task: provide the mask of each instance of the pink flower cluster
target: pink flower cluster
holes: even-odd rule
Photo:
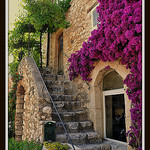
[[[141,135],[139,134],[142,128],[142,68],[142,0],[97,0],[100,4],[97,8],[97,12],[99,15],[98,21],[101,22],[97,29],[92,31],[90,36],[87,42],[83,42],[82,48],[71,55],[71,56],[68,60],[70,63],[69,69],[70,73],[70,80],[72,80],[80,74],[82,78],[82,80],[91,81],[91,79],[87,77],[94,68],[93,64],[95,61],[100,60],[105,61],[103,62],[110,61],[114,61],[118,59],[123,65],[126,65],[126,68],[130,68],[131,72],[126,78],[124,82],[128,87],[127,93],[132,103],[131,114],[132,123],[130,133],[133,133],[131,137],[130,145],[132,146],[134,139],[141,139]],[[138,147],[140,149],[141,145],[134,145],[134,147]],[[110,67],[106,67],[107,70]]]

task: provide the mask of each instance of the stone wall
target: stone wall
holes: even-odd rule
[[[86,0],[82,1],[78,0],[72,0],[70,4],[71,4],[71,6],[67,12],[66,15],[66,21],[67,19],[70,23],[70,27],[66,29],[61,29],[51,35],[50,44],[50,56],[49,54],[50,65],[48,66],[54,67],[57,71],[58,67],[58,38],[63,31],[63,50],[64,54],[63,56],[64,72],[67,78],[68,76],[68,65],[69,67],[68,58],[72,53],[80,49],[82,45],[83,41],[87,41],[87,40],[91,33],[92,29],[91,14],[91,9],[99,2],[96,0],[91,0],[93,1]]]
[[[15,137],[17,141],[25,140],[26,139],[30,140],[41,141],[42,143],[44,136],[44,122],[50,121],[52,120],[51,115],[51,106],[49,94],[41,76],[41,75],[33,59],[29,57],[24,57],[20,64],[19,63],[18,72],[21,75],[23,75],[23,79],[19,81],[16,94],[17,94],[16,106],[15,125]]]
[[[82,1],[78,0],[72,0],[70,4],[71,4],[71,6],[67,12],[66,14],[66,18],[70,23],[71,24],[69,28],[65,29],[60,29],[56,32],[51,35],[50,44],[50,53],[49,57],[50,57],[49,67],[50,67],[54,68],[57,73],[58,67],[58,38],[63,32],[63,50],[64,54],[63,56],[64,74],[66,79],[69,79],[69,71],[68,73],[69,62],[67,61],[71,54],[81,48],[84,41],[87,41],[91,34],[92,29],[91,12],[92,8],[94,8],[98,3],[98,1],[96,0],[91,1],[87,0]],[[102,87],[103,79],[106,74],[107,70],[105,70],[105,67],[109,65],[114,70],[115,70],[124,80],[126,76],[130,71],[131,70],[127,70],[124,66],[119,63],[119,61],[111,62],[106,62],[99,61],[95,62],[95,69],[91,72],[90,76],[91,76],[93,80],[89,83],[83,82],[80,76],[73,80],[71,83],[74,88],[74,94],[76,94],[78,100],[80,100],[84,102],[84,107],[88,109],[87,110],[89,115],[89,119],[93,120],[95,130],[101,133],[101,137],[103,138],[104,136],[104,132],[103,99],[103,92]],[[131,120],[130,115],[130,101],[127,95],[125,91],[125,97],[126,117],[126,129],[129,130]],[[126,92],[127,88],[124,84],[124,88]],[[127,148],[130,149],[130,147]]]
[[[81,0],[72,0],[70,4],[71,4],[71,6],[68,10],[66,14],[66,18],[70,23],[70,27],[66,29],[60,29],[51,35],[50,40],[50,45],[49,66],[47,67],[52,67],[57,73],[58,67],[58,40],[59,36],[63,33],[63,58],[64,74],[66,79],[69,79],[69,74],[68,70],[69,64],[68,59],[71,55],[74,52],[78,50],[82,47],[83,42],[88,40],[89,36],[91,35],[92,27],[91,14],[91,10],[98,4],[97,0],[88,1],[90,0],[79,1]],[[89,91],[89,87],[86,82],[81,81],[83,80],[79,77],[72,82],[71,81],[72,86],[74,83],[74,90],[74,94],[76,94],[77,98],[78,99],[82,100],[84,102],[84,106],[85,108],[87,104],[88,105],[89,100],[90,100],[88,95]]]

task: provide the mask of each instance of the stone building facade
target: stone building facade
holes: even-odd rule
[[[47,67],[54,68],[56,75],[60,71],[59,67],[59,63],[63,63],[62,71],[65,77],[65,78],[69,79],[69,74],[68,70],[69,64],[68,59],[72,53],[80,49],[84,41],[87,41],[91,34],[93,22],[93,9],[95,9],[98,2],[97,0],[91,0],[93,1],[86,0],[82,1],[76,0],[71,0],[71,6],[66,14],[66,18],[70,23],[70,27],[66,29],[60,29],[51,35],[50,38],[49,61]],[[105,132],[106,128],[105,126],[106,122],[105,117],[105,105],[104,107],[105,97],[103,87],[103,82],[106,75],[114,71],[120,76],[123,81],[130,72],[131,71],[126,69],[126,67],[120,64],[119,61],[109,62],[104,62],[100,61],[95,63],[95,69],[91,72],[90,76],[92,77],[92,81],[88,84],[82,81],[80,77],[77,78],[72,81],[72,84],[75,88],[74,92],[77,93],[77,97],[84,103],[84,107],[86,107],[89,115],[88,117],[94,122],[94,129],[101,133],[101,138],[106,138]],[[126,131],[130,130],[130,125],[131,121],[130,116],[130,101],[125,91],[126,91],[127,87],[123,84],[122,92],[116,91],[116,95],[118,94],[124,94],[125,118],[125,123]],[[63,55],[60,54],[60,42],[59,38],[63,35]],[[104,68],[109,65],[111,67],[110,71]],[[63,57],[61,62],[59,57]],[[45,56],[46,60],[47,53],[46,51]],[[112,95],[115,95],[113,92]],[[127,148],[130,149],[131,147]]]
[[[49,61],[48,66],[53,67],[58,73],[58,67],[59,63],[58,59],[59,55],[59,38],[63,33],[63,58],[64,74],[67,75],[68,75],[68,69],[69,65],[68,61],[67,61],[71,54],[77,50],[78,50],[81,48],[83,41],[87,41],[87,40],[91,33],[92,29],[92,16],[91,11],[98,3],[98,1],[96,0],[91,1],[85,0],[84,1],[72,0],[70,4],[71,4],[71,6],[67,12],[66,15],[66,21],[67,19],[70,23],[70,27],[66,29],[60,29],[56,32],[52,34],[51,33],[50,42],[49,57]],[[45,58],[47,57],[46,44],[47,38],[44,42],[43,48],[45,51]]]
[[[112,126],[113,122],[112,113],[116,114],[115,118],[117,121],[119,115],[121,116],[124,112],[124,120],[125,118],[124,127],[127,132],[130,127],[131,120],[130,115],[130,101],[125,91],[126,91],[127,87],[122,82],[126,77],[129,74],[130,70],[127,70],[125,66],[121,65],[119,61],[107,62],[98,61],[94,63],[95,68],[90,75],[92,81],[88,83],[82,81],[80,76],[77,78],[70,82],[73,89],[73,93],[78,100],[82,101],[83,107],[87,109],[88,115],[89,120],[92,120],[94,126],[94,130],[100,133],[100,138],[110,140],[117,142],[121,141],[108,136],[115,130],[117,132],[114,127],[111,128],[107,126],[107,120]],[[43,141],[43,124],[47,121],[52,121],[51,114],[51,106],[49,94],[42,80],[40,73],[37,68],[34,61],[32,59],[25,57],[19,67],[18,73],[23,74],[23,80],[19,81],[17,93],[16,115],[15,120],[16,137],[18,140],[25,139],[31,139]],[[98,0],[86,0],[82,1],[78,0],[73,0],[70,2],[71,6],[66,14],[66,18],[70,23],[70,27],[66,29],[60,29],[54,33],[50,35],[50,46],[49,53],[47,56],[46,46],[47,48],[47,39],[45,39],[43,47],[44,50],[45,60],[46,63],[49,59],[47,68],[51,68],[53,74],[63,74],[66,80],[70,79],[68,70],[69,64],[68,59],[72,53],[81,48],[83,42],[87,41],[93,29],[93,10],[98,3]],[[123,103],[118,102],[117,99],[123,96]],[[109,79],[106,81],[106,85],[109,90],[105,90],[105,80],[109,75]],[[109,70],[104,67],[111,66]],[[115,77],[119,78],[115,81],[110,79],[116,79]],[[114,96],[118,97],[113,101]],[[111,100],[105,100],[111,97]],[[128,142],[128,138],[124,144]],[[128,146],[128,150],[132,148]],[[110,76],[114,74],[115,78],[112,76]],[[110,89],[109,86],[112,86]],[[114,85],[117,87],[113,87]]]

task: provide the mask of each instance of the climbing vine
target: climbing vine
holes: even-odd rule
[[[126,68],[131,70],[131,73],[127,75],[124,81],[128,88],[126,92],[127,92],[128,96],[131,101],[132,107],[130,111],[131,113],[131,117],[132,123],[130,129],[127,134],[130,140],[129,143],[131,146],[142,150],[142,133],[141,135],[142,127],[142,0],[97,0],[100,4],[97,8],[97,12],[99,15],[98,21],[101,23],[97,25],[97,29],[92,31],[90,36],[87,42],[83,42],[82,48],[74,53],[73,52],[68,60],[70,62],[69,71],[70,80],[72,80],[81,74],[82,80],[89,81],[93,80],[89,76],[90,72],[94,69],[94,62],[100,60],[104,61],[102,62],[119,60],[122,65],[126,65]]]
[[[19,75],[17,72],[17,70],[15,74],[14,71],[11,75],[12,87],[10,88],[10,92],[8,94],[8,100],[9,98],[8,105],[8,126],[9,124],[8,130],[9,128],[8,133],[8,137],[11,138],[9,137],[14,137],[15,135],[15,130],[14,125],[15,121],[14,123],[15,117],[14,119],[15,115],[16,101],[16,93],[18,82],[18,81],[22,79],[23,76]]]

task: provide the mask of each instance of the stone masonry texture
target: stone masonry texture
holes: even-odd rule
[[[91,10],[98,4],[98,0],[90,0],[92,1],[86,0],[82,1],[78,0],[73,0],[70,2],[71,6],[66,13],[66,18],[70,23],[70,27],[66,29],[60,29],[54,33],[50,36],[49,64],[48,68],[53,68],[56,72],[57,74],[58,68],[58,43],[59,45],[58,40],[59,36],[63,33],[63,57],[64,75],[66,79],[69,79],[69,74],[68,70],[69,64],[68,59],[71,55],[73,53],[81,48],[84,41],[87,41],[91,34],[92,28],[92,15]],[[77,99],[83,102],[83,107],[87,108],[88,116],[88,118],[92,120],[94,124],[94,129],[99,132],[103,135],[104,135],[104,131],[103,104],[103,98],[102,94],[103,92],[102,87],[103,79],[106,74],[106,70],[104,70],[105,67],[109,65],[114,70],[118,72],[120,76],[124,79],[130,71],[125,68],[125,66],[121,65],[118,61],[112,62],[104,62],[98,61],[93,65],[95,65],[95,69],[91,72],[90,77],[92,77],[92,81],[88,84],[86,82],[82,81],[80,76],[70,82],[74,90],[73,91],[76,96]],[[130,101],[128,98],[126,93],[125,92],[126,124],[126,129],[129,130],[131,121],[130,114]],[[124,89],[128,88],[124,84]],[[132,149],[129,146],[128,149]]]
[[[38,70],[34,62],[31,58],[25,57],[19,66],[19,73],[24,76],[22,80],[18,83],[17,99],[18,103],[16,107],[17,107],[15,124],[16,132],[16,138],[25,140],[26,138],[30,140],[32,139],[37,140],[43,141],[43,125],[46,120],[51,121],[51,105],[49,96],[45,86]],[[54,33],[50,35],[49,63],[48,68],[52,68],[53,72],[57,74],[58,68],[58,41],[59,37],[63,32],[63,60],[64,76],[67,81],[69,78],[69,74],[68,70],[69,64],[68,59],[72,53],[78,50],[82,47],[82,43],[88,40],[92,30],[91,11],[99,2],[96,0],[73,0],[70,2],[71,6],[66,13],[66,18],[70,23],[70,27],[66,29],[60,29]],[[87,118],[93,122],[95,131],[99,132],[102,139],[104,134],[103,97],[102,93],[103,93],[102,87],[103,79],[107,72],[104,68],[109,65],[113,70],[117,71],[124,80],[126,76],[130,71],[125,68],[125,66],[121,65],[118,61],[112,62],[100,62],[95,62],[95,69],[91,73],[92,81],[88,84],[81,80],[80,76],[70,82],[69,87],[73,89],[71,94],[75,95],[76,99],[82,102],[84,107],[88,113]],[[126,129],[128,130],[130,126],[130,101],[125,93],[126,121]],[[47,39],[43,43],[43,47],[45,51],[45,58],[46,55]],[[19,128],[19,125],[17,125],[17,122],[23,124],[22,128]],[[21,87],[25,90],[21,92]],[[106,145],[108,148],[109,150],[109,145]],[[129,146],[127,150],[131,149]],[[126,89],[126,86],[123,87]]]
[[[50,99],[49,95],[39,71],[33,59],[28,57],[24,57],[19,66],[18,71],[19,74],[23,75],[23,79],[19,81],[17,91],[16,111],[15,120],[15,137],[17,141],[28,139],[29,141],[33,140],[42,142],[44,133],[43,132],[43,124],[45,120],[50,121],[52,120],[51,115],[51,106]]]

